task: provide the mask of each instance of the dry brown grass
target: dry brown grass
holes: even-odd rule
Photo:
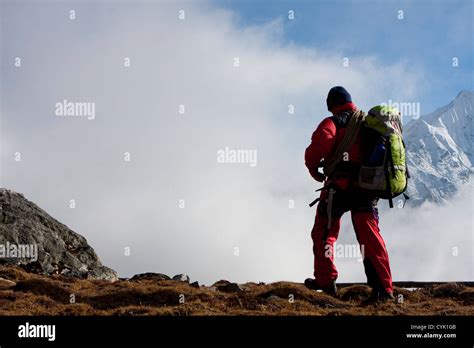
[[[122,316],[161,315],[474,315],[474,289],[450,283],[413,291],[400,288],[395,289],[395,295],[403,294],[404,302],[400,304],[386,303],[380,305],[364,304],[371,292],[367,286],[357,285],[341,289],[337,298],[306,289],[302,284],[284,282],[262,285],[251,283],[245,284],[246,291],[238,293],[225,293],[210,287],[195,288],[185,283],[173,281],[160,281],[146,280],[139,282],[133,282],[122,280],[116,282],[77,280],[65,278],[60,276],[44,277],[26,272],[19,268],[0,266],[0,277],[17,282],[16,286],[7,290],[0,290],[0,315],[118,315]],[[70,303],[70,294],[75,294],[75,303]],[[184,303],[179,302],[184,297]]]

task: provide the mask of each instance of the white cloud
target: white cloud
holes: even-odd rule
[[[311,230],[315,212],[307,207],[314,185],[303,166],[303,151],[316,124],[327,112],[324,105],[327,90],[334,85],[345,85],[363,109],[387,99],[402,100],[412,97],[422,75],[404,64],[386,66],[374,57],[351,57],[349,68],[342,67],[343,52],[328,52],[284,44],[282,38],[282,21],[276,20],[260,27],[238,28],[232,13],[201,3],[186,3],[186,21],[179,21],[177,15],[182,4],[147,4],[133,10],[127,6],[79,6],[77,22],[69,22],[57,5],[44,5],[10,13],[8,26],[21,16],[24,26],[4,43],[5,57],[22,54],[24,65],[22,69],[5,69],[3,117],[4,134],[2,155],[3,185],[21,192],[88,239],[105,263],[125,276],[141,272],[188,273],[194,279],[209,282],[222,278],[244,281],[299,280],[312,273]],[[96,102],[96,119],[92,120],[54,117],[54,103],[64,100]],[[226,147],[258,150],[258,166],[217,164],[216,151]],[[14,162],[12,153],[22,152],[22,163]],[[77,209],[68,209],[68,199],[77,199]],[[288,104],[295,104],[296,115],[287,115]],[[131,68],[122,67],[124,57],[131,57]],[[131,163],[123,162],[123,152],[131,152]],[[125,246],[131,246],[131,257],[122,256]],[[177,114],[180,103],[185,105],[185,115]],[[295,209],[287,208],[290,198],[296,201]],[[179,199],[185,199],[185,209],[178,208]],[[234,57],[239,57],[240,67],[233,67]],[[240,255],[234,256],[234,247],[239,247]]]
[[[472,182],[461,189],[450,201],[443,205],[436,205],[432,203],[426,203],[415,209],[407,209],[392,211],[386,215],[382,225],[388,232],[389,249],[393,255],[393,266],[396,270],[397,278],[404,279],[428,281],[429,280],[470,280],[474,279],[473,249],[474,245],[473,194]]]
[[[443,281],[470,280],[474,279],[473,249],[474,233],[472,182],[461,189],[450,201],[442,205],[438,205],[428,202],[419,207],[411,207],[409,200],[404,208],[389,209],[387,202],[383,200],[379,201],[380,217],[380,229],[389,253],[392,274],[394,281]],[[344,281],[359,281],[364,278],[363,266],[353,258],[335,260],[336,264],[340,269],[340,278]],[[339,243],[343,245],[351,245],[356,242],[349,217],[344,216],[341,229]]]

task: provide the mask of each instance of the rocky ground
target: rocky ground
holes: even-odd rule
[[[189,283],[189,278],[181,276],[173,280],[162,274],[152,274],[139,275],[127,280],[123,279],[113,282],[102,280],[87,280],[68,277],[60,275],[47,276],[30,273],[17,266],[0,266],[0,315],[132,315],[136,316],[147,315],[391,315],[474,315],[474,288],[452,283],[443,284],[412,291],[401,288],[395,288],[396,295],[403,295],[403,303],[366,304],[370,292],[367,286],[358,285],[342,288],[336,298],[307,289],[301,284],[286,282],[280,282],[269,284],[257,283],[237,284],[221,280],[210,287],[200,286],[196,283]]]

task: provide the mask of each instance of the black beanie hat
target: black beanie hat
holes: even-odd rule
[[[328,110],[331,111],[332,108],[337,105],[341,105],[348,102],[352,102],[351,96],[347,90],[343,87],[341,86],[337,86],[332,88],[331,88],[326,99],[327,105]]]

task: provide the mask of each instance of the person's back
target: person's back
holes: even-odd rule
[[[341,86],[331,88],[326,101],[328,109],[333,115],[324,119],[319,125],[312,136],[311,143],[305,151],[305,163],[311,176],[316,180],[324,183],[316,213],[315,223],[311,235],[313,242],[314,264],[314,275],[316,279],[307,279],[304,283],[311,289],[323,289],[326,293],[336,294],[336,288],[335,284],[338,273],[333,261],[333,245],[337,239],[340,227],[340,219],[345,212],[350,211],[355,232],[363,254],[365,271],[370,286],[374,289],[373,296],[377,298],[393,298],[393,288],[387,251],[378,227],[378,211],[377,206],[378,198],[355,187],[361,160],[361,152],[359,134],[355,134],[355,139],[341,160],[335,166],[328,177],[318,171],[321,166],[333,156],[339,144],[343,141],[348,124],[352,116],[356,113],[357,109],[353,103],[350,94]]]

